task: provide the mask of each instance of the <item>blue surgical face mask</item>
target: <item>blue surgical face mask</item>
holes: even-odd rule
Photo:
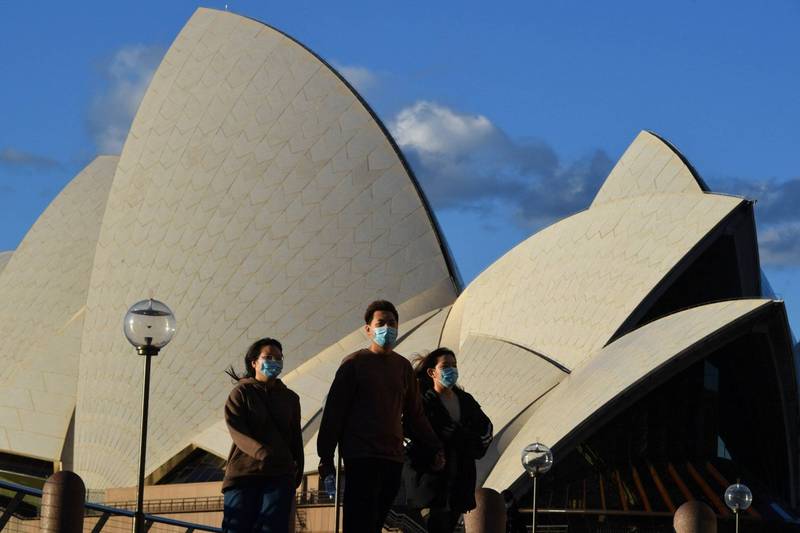
[[[376,344],[382,347],[393,346],[397,339],[398,329],[387,326],[383,326],[374,328],[374,335],[373,339]]]
[[[458,369],[454,367],[441,368],[439,381],[444,387],[451,388],[455,385],[458,379]]]
[[[276,378],[281,372],[283,368],[283,360],[264,360],[261,365],[261,372],[267,376],[271,378]]]

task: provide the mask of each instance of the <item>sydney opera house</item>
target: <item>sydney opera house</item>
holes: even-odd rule
[[[262,23],[226,12],[199,8],[174,41],[148,87],[120,156],[100,156],[79,173],[47,208],[15,251],[0,255],[0,478],[35,485],[60,468],[77,472],[89,488],[113,502],[136,483],[143,365],[122,334],[122,319],[130,304],[150,296],[168,303],[179,321],[176,339],[154,360],[146,475],[150,494],[216,494],[230,443],[221,410],[232,384],[223,369],[240,363],[248,343],[267,334],[283,341],[286,355],[285,382],[301,396],[308,473],[298,505],[298,531],[322,531],[311,524],[316,480],[316,432],[328,387],[341,358],[365,344],[360,321],[365,304],[379,297],[400,304],[401,337],[397,352],[409,356],[444,345],[457,350],[462,386],[476,397],[495,425],[496,438],[479,467],[479,485],[505,493],[511,514],[524,517],[532,488],[520,464],[520,450],[533,441],[551,445],[557,464],[539,483],[543,523],[578,531],[617,527],[662,527],[684,500],[705,500],[723,521],[731,517],[721,498],[726,486],[740,479],[754,490],[755,503],[745,517],[754,527],[786,527],[800,518],[799,421],[796,350],[783,303],[774,297],[760,268],[752,200],[713,193],[671,143],[647,131],[638,135],[610,173],[590,207],[527,238],[464,287],[435,218],[413,171],[382,123],[350,85],[316,54],[286,35]]]

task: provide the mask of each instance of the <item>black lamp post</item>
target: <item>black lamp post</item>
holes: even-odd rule
[[[143,507],[144,474],[145,470],[149,393],[151,358],[159,353],[160,349],[170,342],[175,332],[175,317],[171,310],[162,302],[152,299],[148,299],[137,302],[129,309],[124,320],[124,333],[129,342],[136,348],[139,355],[145,356],[145,362],[142,411],[142,425],[137,492],[137,504],[134,519],[134,533],[142,533],[146,531]]]
[[[533,482],[532,513],[532,533],[536,532],[537,492],[537,486],[538,476],[547,472],[552,468],[553,462],[553,455],[550,449],[543,444],[537,442],[529,445],[524,448],[522,452],[521,459],[522,464],[525,469],[532,478]]]

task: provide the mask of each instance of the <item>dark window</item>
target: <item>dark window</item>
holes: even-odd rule
[[[52,462],[0,452],[0,471],[2,471],[45,479],[53,474],[54,470]]]
[[[675,312],[705,303],[738,298],[745,296],[743,292],[735,240],[733,236],[725,235],[720,237],[689,266],[655,303],[637,325],[642,325]]]
[[[224,470],[225,460],[220,458],[201,449],[195,449],[182,461],[172,470],[161,479],[157,484],[162,485],[169,484],[192,483],[215,481],[221,481],[224,476]]]
[[[785,427],[776,371],[766,333],[748,333],[727,344],[649,392],[555,462],[553,469],[539,480],[539,508],[588,510],[598,517],[605,510],[632,515],[636,513],[669,513],[689,499],[705,500],[715,510],[724,505],[723,496],[726,487],[740,479],[759,496],[754,505],[765,520],[784,520],[772,505],[791,511],[790,474]],[[646,525],[647,521],[628,517],[628,524]],[[529,494],[518,501],[524,505],[531,500]]]

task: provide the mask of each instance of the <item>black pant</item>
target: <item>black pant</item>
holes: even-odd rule
[[[400,486],[402,468],[403,464],[383,459],[363,458],[345,460],[344,513],[343,519],[344,533],[380,533],[386,517]]]

